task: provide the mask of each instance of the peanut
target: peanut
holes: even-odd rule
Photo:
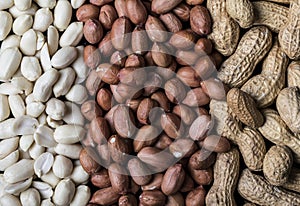
[[[256,204],[252,203],[246,203],[242,206],[256,206]]]
[[[242,122],[248,126],[255,128],[260,126],[264,123],[264,119],[262,115],[258,109],[256,108],[256,104],[254,100],[251,96],[237,88],[233,88],[228,92],[227,97],[227,103],[228,105],[231,109],[237,116],[241,122]]]
[[[252,26],[254,19],[254,13],[252,3],[251,4],[250,0],[226,0],[226,10],[231,17],[236,21],[237,21],[242,28],[248,28],[251,26]]]
[[[225,56],[230,56],[235,50],[238,44],[240,31],[238,23],[233,20],[228,14],[226,10],[226,5],[225,0],[208,0],[207,3],[207,7],[210,12],[213,21],[212,32],[208,37],[212,41],[215,48],[217,50],[222,54]]]
[[[276,146],[272,146],[266,154],[263,164],[263,172],[266,179],[273,185],[280,186],[287,182],[289,175],[290,174],[293,161],[293,157],[291,152],[288,147]]]
[[[213,185],[208,192],[206,199],[206,205],[221,205],[219,206],[228,205],[236,205],[233,195],[237,182],[238,181],[240,164],[239,159],[239,153],[237,149],[233,148],[232,150],[226,153],[221,153],[217,155],[216,162],[214,166],[214,181]]]
[[[171,10],[179,4],[182,0],[176,0],[172,1],[164,0],[153,0],[151,7],[151,10],[156,13],[159,14],[166,13]]]
[[[287,23],[288,19],[288,15],[289,11],[287,7],[276,4],[271,2],[261,1],[254,1],[256,2],[252,2],[254,11],[255,18],[254,21],[254,25],[262,25],[266,26],[271,30],[274,32],[279,33],[280,29]]]
[[[291,1],[288,18],[288,20],[284,27],[282,27],[279,33],[279,41],[281,46],[284,51],[289,57],[291,59],[299,59],[300,57],[300,41],[299,37],[300,27],[300,2],[296,0],[295,1]]]
[[[232,87],[240,87],[246,82],[253,72],[256,66],[268,52],[272,45],[272,35],[270,31],[266,27],[261,26],[252,28],[244,35],[240,41],[238,46],[234,54],[229,57],[222,65],[218,74],[218,78],[228,85]]]
[[[293,167],[290,172],[287,182],[282,185],[282,187],[284,187],[286,189],[298,192],[299,194],[300,190],[300,186],[299,188],[300,180],[300,170],[297,168],[295,168]]]
[[[180,31],[180,29],[181,31],[183,26],[182,24],[178,17],[174,14],[170,12],[171,13],[168,13],[160,15],[160,19],[165,25],[169,32],[175,33]]]
[[[226,122],[226,123],[231,130],[231,135],[227,136],[228,139],[231,140],[237,144],[243,157],[245,163],[247,167],[251,170],[261,170],[263,165],[263,160],[266,152],[266,148],[264,140],[260,133],[258,131],[248,127],[246,127],[241,131],[236,122],[233,121],[229,119]]]
[[[299,138],[293,135],[283,120],[282,120],[277,111],[270,109],[266,109],[262,111],[262,112],[265,118],[265,124],[258,128],[258,129],[263,136],[267,139],[275,144],[280,145],[285,145],[291,149],[294,154],[294,159],[296,162],[300,162],[300,143]]]
[[[285,4],[289,4],[292,0],[265,0],[267,1],[279,3]]]
[[[240,195],[249,201],[261,205],[298,205],[300,204],[300,195],[295,193],[290,192],[286,190],[276,186],[274,186],[269,183],[262,177],[258,175],[252,174],[249,169],[245,169],[242,173],[238,183],[238,191]]]
[[[292,167],[293,161],[293,159],[291,151],[287,147],[283,146],[272,146],[266,155],[264,161],[263,171],[266,178],[272,185],[281,186],[286,189],[298,192],[300,191],[299,183],[300,179],[300,171],[298,168]]]
[[[277,41],[276,41],[268,55],[264,61],[262,66],[262,70],[261,74],[255,76],[250,79],[242,86],[241,90],[251,95],[256,101],[258,107],[265,107],[271,105],[281,90],[284,86],[285,82],[285,74],[288,62],[288,58],[287,57],[282,50]]]
[[[287,81],[288,87],[291,87],[296,86],[300,88],[300,80],[299,82],[300,76],[300,61],[295,61],[291,62],[287,69]]]
[[[218,134],[223,136],[230,140],[234,143],[238,145],[241,153],[243,157],[245,163],[248,168],[252,170],[262,170],[263,160],[266,152],[266,148],[264,140],[262,136],[258,131],[248,127],[241,129],[241,126],[229,107],[225,101],[220,101],[212,100],[210,104],[210,110],[212,118],[215,122],[215,129]]]
[[[186,206],[201,206],[205,205],[205,198],[206,192],[202,185],[200,186],[195,189],[189,192],[186,198],[185,203]]]
[[[101,189],[95,192],[92,197],[90,201],[90,203],[100,204],[105,205],[110,205],[118,202],[118,200],[120,196],[117,192],[116,193],[112,187],[106,187],[108,188]]]
[[[218,135],[227,137],[231,135],[231,130],[225,122],[226,119],[232,119],[237,120],[236,117],[234,117],[233,118],[231,109],[229,108],[226,101],[211,100],[210,105],[210,110],[211,116],[215,123],[214,124],[214,128],[216,132]]]
[[[299,115],[300,101],[300,88],[298,87],[290,87],[283,89],[279,94],[277,98],[276,105],[279,114],[282,119],[287,125],[292,132],[296,133],[300,133],[300,120]]]
[[[190,21],[191,29],[195,32],[200,35],[209,35],[207,34],[211,33],[211,18],[208,11],[205,7],[197,5],[198,6],[193,7],[190,12]]]

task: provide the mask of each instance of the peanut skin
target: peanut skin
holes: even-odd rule
[[[236,205],[233,195],[237,182],[238,181],[240,164],[239,159],[239,153],[237,149],[233,148],[232,150],[226,153],[219,153],[214,167],[214,182],[206,197],[206,205],[218,205],[222,206],[226,205],[228,206],[232,206]]]
[[[252,27],[241,39],[237,48],[234,54],[229,57],[222,65],[218,74],[218,78],[231,87],[240,87],[246,82],[253,72],[256,66],[262,59],[267,53],[271,47],[272,43],[272,35],[270,31],[266,27],[261,26],[257,27]]]
[[[252,174],[249,169],[245,169],[242,173],[238,185],[238,191],[242,197],[250,201],[259,205],[266,205],[270,206],[279,205],[285,206],[296,205],[300,205],[300,195],[295,193],[290,192],[286,190],[276,186],[274,186],[269,183],[262,177],[258,175]]]

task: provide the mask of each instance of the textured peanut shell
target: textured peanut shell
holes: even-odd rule
[[[217,134],[225,137],[230,140],[239,147],[241,153],[245,163],[248,168],[255,171],[259,171],[262,170],[263,162],[264,157],[266,153],[266,147],[263,136],[257,131],[249,127],[242,128],[238,121],[236,116],[232,113],[231,109],[228,107],[227,102],[223,101],[211,100],[210,105],[210,110],[211,118],[214,123],[214,129]]]
[[[256,204],[252,203],[246,203],[242,206],[256,206]]]
[[[279,94],[277,98],[276,105],[278,112],[280,116],[290,129],[292,132],[296,133],[300,133],[300,88],[298,87],[289,87],[284,89],[279,93]]]
[[[300,192],[300,169],[296,168],[292,168],[287,182],[281,187],[284,187],[286,189],[298,192],[299,194]]]
[[[263,136],[257,131],[249,127],[246,127],[242,130],[241,126],[236,116],[232,112],[230,108],[228,107],[227,102],[223,101],[211,100],[210,105],[210,112],[212,120],[214,123],[214,132],[230,140],[234,143],[238,145],[242,155],[245,163],[248,168],[255,171],[259,171],[262,170],[263,160],[266,153],[266,147]]]
[[[287,81],[288,87],[291,87],[296,86],[300,88],[300,61],[293,61],[293,63],[292,61],[288,67],[287,72]]]
[[[281,90],[285,84],[285,76],[286,70],[288,63],[288,59],[287,55],[283,52],[278,43],[278,41],[275,41],[272,48],[267,56],[264,61],[262,66],[262,70],[261,74],[255,76],[249,79],[240,89],[251,95],[251,97],[255,99],[258,107],[266,107],[272,104]]]
[[[206,205],[222,206],[226,205],[227,206],[235,206],[236,204],[233,194],[235,190],[239,175],[240,162],[239,158],[239,151],[234,147],[232,150],[226,153],[219,153],[217,156],[216,162],[214,166],[214,182],[206,197]]]
[[[254,19],[254,13],[252,3],[249,1],[251,0],[226,0],[226,9],[228,13],[234,20],[238,22],[239,25],[243,28],[248,28],[251,26],[252,26]]]
[[[280,29],[287,23],[288,19],[288,14],[289,10],[287,7],[270,2],[264,1],[254,1],[256,2],[252,2],[255,16],[254,25],[262,25],[266,26],[271,30],[274,32],[279,33]]]
[[[300,59],[300,2],[298,1],[292,1],[290,5],[288,20],[287,25],[286,23],[284,27],[282,27],[279,33],[279,40],[280,44],[285,52],[289,57],[291,59],[296,59],[294,60]]]
[[[240,41],[238,46],[234,54],[229,57],[221,66],[220,70],[218,74],[218,78],[231,87],[240,87],[246,82],[253,72],[256,66],[268,52],[272,45],[272,34],[267,27],[259,26],[252,28],[244,35]]]
[[[227,103],[231,110],[236,114],[240,121],[249,126],[253,128],[256,128],[260,126],[264,123],[264,119],[262,114],[261,113],[256,107],[256,103],[252,97],[248,94],[237,88],[232,88],[227,94]]]
[[[246,127],[242,130],[239,128],[236,122],[229,119],[228,118],[225,122],[225,123],[229,129],[228,129],[231,134],[227,138],[237,144],[242,155],[244,161],[246,165],[249,169],[254,171],[258,171],[262,170],[263,165],[263,161],[266,153],[266,147],[264,139],[260,133],[258,131],[248,127]]]
[[[280,145],[284,145],[290,148],[294,154],[294,159],[298,164],[300,161],[300,139],[294,136],[285,123],[281,118],[278,113],[277,111],[270,109],[266,109],[262,111],[262,112],[265,118],[265,122],[263,126],[258,128],[258,129],[263,136],[267,139],[275,144]]]
[[[227,137],[231,135],[231,129],[229,129],[227,124],[224,122],[228,119],[232,119],[237,120],[235,115],[234,117],[231,110],[228,106],[226,101],[222,101],[214,100],[212,99],[210,103],[210,110],[211,118],[214,123],[214,129],[217,134],[221,136]]]
[[[226,4],[225,0],[207,0],[207,7],[210,12],[212,19],[213,23],[212,28],[212,32],[208,37],[212,42],[214,44],[214,48],[219,51],[219,52],[225,56],[230,56],[235,50],[237,46],[239,38],[240,33],[240,29],[238,23],[233,20],[228,14],[226,10]]]
[[[238,145],[242,155],[245,163],[249,169],[257,171],[262,170],[263,161],[266,151],[266,146],[263,138],[261,134],[257,131],[248,127],[247,127],[242,131],[241,127],[237,119],[234,115],[229,107],[228,108],[227,102],[223,101],[211,100],[210,105],[210,111],[211,117],[215,127],[214,129],[216,133],[225,137],[233,142]]]
[[[287,182],[291,169],[293,163],[293,159],[291,151],[287,148],[288,147],[275,145],[276,146],[272,146],[266,154],[265,157],[263,164],[263,170],[264,176],[268,181],[270,183],[273,185],[280,186]]]
[[[274,186],[269,183],[262,177],[258,175],[252,174],[249,169],[245,169],[242,173],[239,180],[238,185],[238,191],[242,197],[249,201],[250,201],[259,205],[274,206],[283,206],[300,205],[300,195],[295,193],[290,192],[286,190],[276,186]]]
[[[279,3],[285,4],[289,4],[292,0],[265,0],[267,1]]]

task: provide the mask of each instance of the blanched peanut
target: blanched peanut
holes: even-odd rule
[[[22,15],[18,17],[17,17],[13,23],[12,28],[13,32],[18,35],[22,35],[28,30],[32,27],[33,23],[33,19],[31,15]]]
[[[63,119],[67,124],[73,124],[83,126],[84,124],[84,118],[79,107],[75,104],[71,102],[66,101],[65,103],[66,105],[66,113]]]
[[[21,72],[24,77],[30,81],[35,81],[41,76],[42,72],[42,71],[38,58],[34,57],[30,57],[24,56],[21,62]]]
[[[2,159],[11,153],[15,150],[16,150],[19,144],[19,137],[13,137],[13,138],[2,140],[0,143],[0,159]]]
[[[35,54],[36,53],[37,43],[37,35],[34,29],[30,29],[24,33],[21,38],[20,45],[20,49],[24,55],[28,55],[31,56]]]
[[[0,204],[4,206],[5,205],[11,205],[18,206],[22,206],[20,200],[16,197],[13,195],[8,194],[6,195],[5,195],[1,197],[0,198]]]
[[[54,160],[54,158],[52,154],[48,152],[46,152],[42,154],[35,160],[34,164],[34,168],[35,174],[39,177],[40,177],[45,174],[47,174],[50,170],[53,164]]]
[[[55,158],[52,169],[54,174],[58,177],[60,178],[64,178],[70,176],[72,172],[73,168],[73,165],[71,160],[61,155],[56,155]]]
[[[46,112],[52,119],[56,120],[60,120],[64,117],[66,108],[64,102],[60,100],[55,98],[51,98],[46,104]]]
[[[75,79],[75,73],[73,69],[69,67],[61,70],[59,70],[59,76],[58,80],[55,84],[53,88],[53,92],[56,98],[57,97],[67,94],[71,87]]]
[[[49,50],[49,53],[51,57],[58,49],[59,43],[59,33],[56,27],[55,27],[51,25],[51,26],[48,27],[47,32],[47,42]]]
[[[89,178],[89,174],[85,171],[81,165],[76,165],[78,166],[75,166],[72,172],[71,177],[72,181],[76,184],[84,184]]]
[[[52,87],[58,79],[59,75],[58,71],[54,69],[50,69],[52,70],[47,71],[38,78],[34,86],[33,91],[33,95],[35,100],[37,101],[46,102],[50,97],[52,93]]]
[[[6,38],[10,31],[12,27],[13,20],[11,14],[5,11],[0,11],[0,16],[1,20],[0,27],[0,41],[4,40]]]
[[[17,8],[18,10],[22,11],[26,10],[30,8],[32,3],[32,0],[14,0],[14,4]]]
[[[81,104],[87,100],[88,96],[88,94],[86,88],[81,85],[77,84],[73,85],[75,86],[72,86],[68,93],[66,95],[66,99],[70,101],[74,102],[78,104]]]
[[[14,4],[14,0],[4,0],[0,1],[0,10],[4,10],[9,8],[13,6]]]
[[[0,121],[2,121],[9,117],[10,113],[10,109],[7,96],[0,94]]]
[[[20,44],[21,37],[17,35],[12,34],[12,35],[7,36],[2,42],[0,52],[1,54],[6,48],[15,47],[19,48]]]
[[[4,175],[5,181],[6,181],[10,183],[15,183],[26,179],[33,176],[34,172],[33,167],[34,162],[33,160],[23,159],[21,160],[15,164],[9,167],[4,171]]]
[[[0,79],[2,80],[6,80],[10,79],[17,70],[21,62],[22,55],[18,48],[16,47],[12,47],[5,49],[0,55],[0,63],[1,67],[0,74]]]
[[[20,154],[19,150],[15,150],[15,151],[11,153],[2,159],[0,161],[0,171],[4,171],[9,167],[16,163],[18,160],[20,156]]]
[[[35,206],[39,206],[41,201],[41,198],[39,193],[36,189],[32,188],[29,189],[21,193],[20,198],[22,205]]]
[[[79,144],[57,144],[55,148],[54,149],[57,154],[63,155],[69,158],[74,159],[78,159],[79,157],[80,152],[82,148],[83,147]]]
[[[10,95],[8,98],[8,99],[10,110],[14,117],[21,117],[19,116],[25,115],[25,111],[26,111],[24,102],[21,96],[19,95]]]
[[[25,14],[32,15],[32,16],[35,15],[36,12],[38,8],[36,4],[32,3],[31,7],[29,9],[22,11],[21,11],[18,9],[17,8],[15,5],[9,8],[9,13],[12,13],[10,14],[14,17],[12,18],[17,18],[18,16],[25,15]]]
[[[54,25],[61,31],[65,30],[68,26],[71,20],[72,14],[72,7],[69,1],[57,1],[56,5],[54,9]]]
[[[75,186],[73,182],[69,179],[63,179],[65,180],[61,180],[56,187],[52,199],[55,204],[61,206],[65,205],[69,205],[69,204],[73,198],[75,193]]]
[[[85,133],[85,129],[82,127],[78,125],[63,125],[55,129],[54,134],[54,138],[58,143],[67,144],[73,144],[78,142],[83,138]]]
[[[45,32],[53,21],[53,15],[49,8],[42,8],[38,10],[37,10],[34,17],[33,29],[37,30],[38,31]]]
[[[70,202],[70,206],[85,206],[88,202],[90,198],[91,194],[89,187],[84,185],[81,185],[77,187],[75,193],[74,197],[71,203]]]
[[[83,23],[81,22],[74,22],[69,25],[61,36],[59,41],[59,45],[62,47],[69,46],[76,46],[79,42],[81,39],[83,35]]]

